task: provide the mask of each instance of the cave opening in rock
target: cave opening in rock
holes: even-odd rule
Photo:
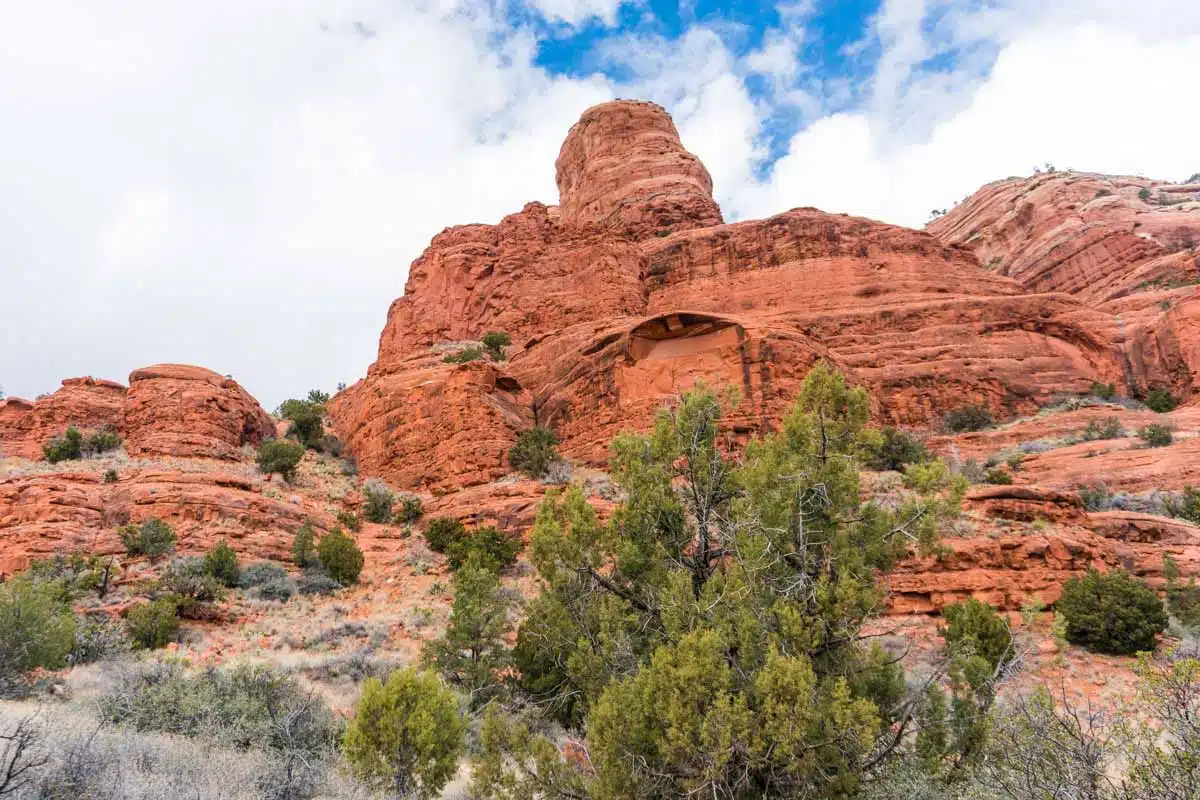
[[[728,346],[738,347],[743,334],[743,328],[732,320],[708,314],[688,312],[672,312],[644,321],[630,332],[630,353],[635,361],[665,358],[677,358],[685,355]]]

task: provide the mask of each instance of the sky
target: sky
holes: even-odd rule
[[[585,108],[615,97],[653,99],[672,112],[685,146],[706,162],[726,221],[761,217],[810,205],[915,227],[991,180],[1027,174],[1040,165],[1181,181],[1200,170],[1195,76],[1200,73],[1200,2],[1185,0],[798,0],[777,4],[748,0],[209,0],[203,3],[42,1],[0,4],[0,388],[30,398],[57,388],[62,378],[89,374],[123,381],[137,367],[163,362],[195,363],[235,377],[269,409],[290,396],[359,379],[373,360],[389,304],[403,292],[407,269],[437,232],[453,224],[496,221],[532,200],[555,204],[554,161],[567,130]]]

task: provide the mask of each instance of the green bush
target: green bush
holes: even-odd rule
[[[1002,485],[1011,485],[1013,482],[1013,478],[1010,472],[997,468],[992,468],[987,471],[985,475],[984,482],[989,484]]]
[[[922,442],[910,433],[891,426],[886,426],[880,430],[881,440],[878,448],[873,448],[866,460],[866,465],[871,469],[881,471],[889,470],[900,471],[905,465],[927,461],[930,457],[928,451]]]
[[[1011,661],[1015,656],[1011,631],[1007,622],[990,606],[973,597],[964,602],[950,604],[943,609],[942,615],[947,624],[940,632],[949,647],[959,652],[967,651],[986,660],[992,669]]]
[[[366,679],[354,716],[346,729],[343,750],[346,761],[355,776],[398,797],[437,798],[445,785],[456,773],[458,757],[464,749],[466,725],[459,715],[457,697],[431,672],[418,672],[408,668],[393,671],[385,684],[373,677]]]
[[[484,359],[484,354],[482,348],[474,346],[469,346],[457,352],[445,355],[442,362],[454,364],[461,364]]]
[[[315,563],[316,556],[315,549],[315,538],[313,526],[310,522],[305,522],[296,532],[291,550],[293,562],[302,568],[308,567]]]
[[[1170,411],[1177,407],[1178,403],[1177,399],[1168,391],[1164,389],[1151,389],[1146,396],[1145,403],[1147,407],[1153,411],[1160,413],[1165,413]]]
[[[128,554],[132,556],[145,555],[152,560],[173,551],[176,541],[176,535],[167,523],[157,518],[152,518],[139,525],[127,525],[120,528],[118,532],[119,537]]]
[[[98,556],[85,556],[80,553],[56,553],[48,558],[34,560],[22,576],[36,584],[50,586],[60,599],[68,603],[86,594],[94,591],[101,596],[105,595],[112,567],[111,560],[106,560]]]
[[[542,478],[547,472],[552,462],[558,458],[555,446],[558,442],[553,432],[546,428],[540,426],[521,432],[508,452],[508,460],[512,467],[534,478]]]
[[[1067,641],[1101,652],[1121,655],[1154,650],[1156,635],[1165,629],[1168,621],[1161,601],[1152,588],[1120,569],[1102,573],[1093,569],[1084,577],[1071,579],[1064,585],[1062,595],[1054,608],[1065,616]]]
[[[496,361],[502,361],[506,358],[505,348],[511,344],[511,336],[507,333],[503,332],[489,331],[483,336],[482,341],[483,348],[492,359]]]
[[[517,557],[523,548],[523,543],[520,537],[508,534],[493,526],[486,526],[470,532],[464,537],[447,546],[446,553],[451,568],[456,570],[473,558],[482,566],[493,571],[499,571],[510,567],[516,563]]]
[[[64,667],[75,643],[76,623],[69,604],[62,597],[61,586],[54,582],[41,584],[33,582],[23,575],[0,584],[0,678],[12,677],[36,668],[58,669]]]
[[[353,532],[357,532],[361,530],[362,522],[358,514],[352,511],[342,510],[336,514],[337,522],[348,530]]]
[[[121,441],[115,429],[111,426],[107,426],[88,437],[84,445],[85,454],[96,455],[116,449],[121,446]]]
[[[1101,421],[1094,420],[1088,423],[1081,435],[1082,440],[1089,441],[1119,438],[1125,435],[1118,416],[1110,416]]]
[[[83,436],[77,428],[70,425],[61,437],[55,438],[43,445],[43,453],[45,458],[49,463],[53,464],[66,460],[77,460],[83,457]]]
[[[1145,426],[1139,429],[1137,434],[1148,447],[1161,447],[1171,445],[1173,438],[1171,431],[1167,426],[1155,424]]]
[[[226,587],[233,587],[239,585],[240,569],[236,553],[225,541],[221,541],[204,556],[204,569],[206,573],[219,581]]]
[[[1115,384],[1111,383],[1106,384],[1099,382],[1093,382],[1090,391],[1091,395],[1102,399],[1109,400],[1113,399],[1116,394],[1116,389]]]
[[[297,467],[304,455],[305,447],[301,444],[278,439],[268,439],[259,446],[256,456],[257,466],[262,473],[268,476],[278,472],[284,480],[289,483],[294,480]]]
[[[357,582],[364,564],[363,554],[352,538],[340,529],[335,529],[320,539],[317,551],[320,562],[331,577],[343,586],[348,586]]]
[[[116,469],[111,468],[106,470],[103,476],[103,482],[107,484],[117,483],[119,477],[118,472]]]
[[[1188,485],[1179,497],[1168,493],[1164,499],[1164,509],[1169,516],[1186,520],[1194,524],[1200,525],[1200,490]]]
[[[201,619],[211,616],[212,605],[223,599],[226,593],[225,587],[220,580],[207,572],[205,559],[190,557],[178,559],[168,565],[153,588],[154,595],[171,599],[179,616],[191,619]]]
[[[362,515],[365,520],[375,523],[384,524],[391,522],[392,516],[392,508],[395,497],[391,489],[381,482],[373,479],[366,482],[363,489],[364,501]]]
[[[946,413],[943,419],[945,428],[952,432],[971,432],[983,430],[993,425],[994,420],[989,410],[981,405],[967,405],[952,410]]]
[[[1079,486],[1077,492],[1086,510],[1091,511],[1102,511],[1111,508],[1112,494],[1105,485]]]
[[[426,528],[425,537],[429,546],[434,552],[445,553],[448,547],[466,536],[466,530],[464,526],[459,520],[448,517],[441,517],[430,520]]]
[[[1151,198],[1152,193],[1149,188],[1142,188],[1138,193],[1138,198],[1144,202],[1146,202]]]
[[[126,626],[129,637],[138,646],[145,649],[155,649],[163,647],[177,639],[180,627],[175,599],[170,598],[161,598],[151,602],[140,604],[129,609],[126,615]]]
[[[418,497],[412,496],[407,496],[402,499],[401,508],[398,514],[395,515],[395,521],[406,523],[411,523],[415,522],[423,516],[424,512],[422,500]]]
[[[309,449],[318,449],[321,445],[324,437],[323,420],[325,413],[324,403],[328,401],[328,395],[317,390],[311,390],[307,399],[290,399],[283,402],[277,411],[280,417],[291,422],[288,432],[288,436],[294,436],[303,447]]]

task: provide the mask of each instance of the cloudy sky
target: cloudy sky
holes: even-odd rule
[[[989,180],[1030,172],[1036,164],[1180,180],[1199,170],[1200,1],[1184,0],[804,0],[782,4],[688,0],[236,0],[170,4],[159,0],[41,1],[0,4],[0,382],[6,393],[30,397],[56,388],[61,377],[89,374],[123,380],[134,367],[168,361],[200,364],[233,375],[269,407],[303,390],[357,380],[372,360],[388,306],[403,290],[407,267],[437,231],[451,224],[495,221],[532,199],[555,203],[554,160],[566,130],[584,108],[615,96],[656,99],[674,114],[685,144],[706,162],[727,220],[753,218],[806,204],[916,226]]]

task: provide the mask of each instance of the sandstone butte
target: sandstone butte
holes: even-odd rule
[[[763,220],[724,223],[705,165],[683,147],[670,116],[650,102],[616,101],[587,110],[568,134],[556,163],[559,206],[531,203],[496,224],[449,227],[411,265],[404,294],[390,305],[376,360],[365,377],[328,403],[331,424],[362,472],[427,497],[427,510],[521,529],[529,525],[543,486],[513,479],[504,456],[519,432],[535,424],[552,427],[578,473],[604,467],[610,438],[623,429],[645,429],[658,409],[701,381],[735,389],[741,401],[726,422],[737,438],[773,428],[814,362],[828,360],[871,393],[876,421],[932,433],[946,410],[979,404],[1008,424],[981,433],[934,437],[930,446],[950,459],[979,458],[1035,440],[1069,435],[1093,420],[1117,415],[1128,432],[1160,416],[1115,405],[1047,415],[1036,413],[1056,397],[1086,393],[1094,382],[1112,383],[1123,396],[1161,387],[1191,402],[1200,365],[1195,241],[1200,238],[1200,187],[1078,173],[1048,173],[991,184],[922,231],[800,207]],[[323,527],[333,524],[329,506],[304,493],[283,503],[238,460],[240,447],[271,434],[271,421],[237,383],[196,367],[160,366],[134,372],[129,387],[80,378],[35,404],[13,399],[0,406],[0,451],[32,459],[65,424],[117,426],[132,456],[228,459],[228,473],[157,470],[151,460],[110,486],[94,475],[47,473],[0,479],[0,538],[11,561],[54,549],[55,540],[111,546],[110,521],[158,515],[188,522],[198,545],[217,531],[256,553],[272,553],[267,529],[293,530],[308,513]],[[893,612],[928,612],[971,594],[1012,610],[1034,594],[1052,603],[1064,578],[1092,566],[1124,566],[1160,582],[1163,553],[1170,553],[1187,572],[1200,572],[1200,529],[1175,520],[1127,511],[1087,512],[1074,489],[1101,481],[1132,492],[1200,484],[1200,404],[1186,404],[1168,417],[1178,431],[1172,447],[1147,450],[1130,437],[1051,448],[1027,455],[1011,486],[977,486],[969,494],[965,511],[974,535],[948,538],[946,554],[906,562],[892,579]],[[478,342],[488,330],[511,334],[506,360],[446,363],[444,357]],[[383,565],[368,547],[368,572]]]

